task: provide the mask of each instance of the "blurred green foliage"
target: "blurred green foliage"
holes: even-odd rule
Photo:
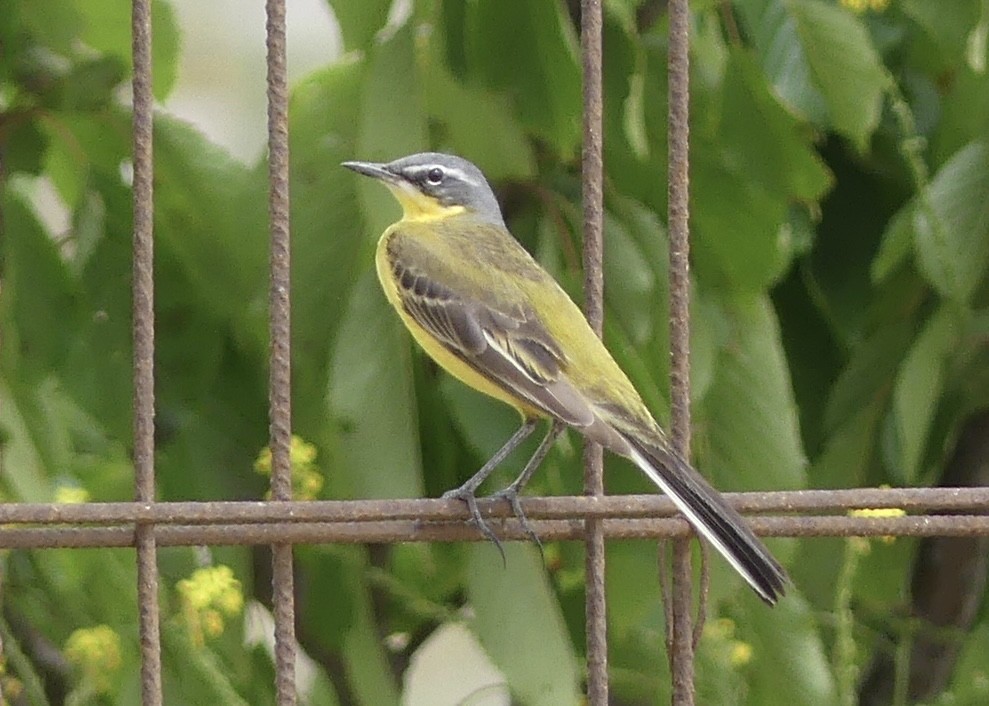
[[[989,7],[983,0],[862,2],[811,0],[692,2],[692,180],[694,453],[698,466],[723,490],[935,484],[963,420],[989,402],[989,74],[985,71]],[[294,432],[317,446],[325,498],[432,497],[469,476],[512,430],[512,413],[453,382],[414,349],[373,281],[373,240],[398,213],[388,194],[337,167],[343,159],[388,159],[427,148],[455,152],[476,161],[497,186],[512,232],[579,298],[580,60],[572,4],[550,0],[419,0],[402,24],[388,27],[390,1],[331,0],[348,54],[296,84],[291,96]],[[131,70],[128,5],[107,0],[3,0],[0,4],[0,433],[0,497],[6,502],[51,501],[67,488],[99,501],[130,499],[130,115],[121,94]],[[266,489],[251,465],[266,443],[266,166],[244,167],[186,124],[159,113],[155,128],[158,479],[162,500],[261,498]],[[545,566],[530,547],[510,546],[506,569],[489,546],[299,547],[299,638],[317,667],[302,696],[307,704],[397,704],[415,651],[443,621],[465,620],[521,704],[578,704],[584,651],[581,546],[550,545]],[[701,702],[725,704],[849,703],[848,682],[890,635],[908,630],[897,617],[909,583],[913,543],[874,544],[842,586],[843,541],[808,539],[772,543],[795,578],[791,595],[775,611],[764,608],[721,561],[713,561],[710,619],[723,618],[699,645],[697,680]],[[605,0],[607,343],[661,420],[668,417],[666,294],[666,4],[652,0]],[[4,684],[18,684],[29,703],[138,702],[134,555],[121,549],[2,553]],[[176,548],[161,552],[165,690],[168,703],[270,703],[272,666],[264,646],[243,640],[237,617],[200,646],[183,626],[177,584],[201,565],[202,554]],[[615,703],[667,703],[669,691],[653,542],[627,542],[609,547],[610,670]],[[53,657],[75,631],[107,624],[124,644],[112,679],[86,679]],[[986,703],[985,617],[962,646],[950,703]],[[162,100],[173,87],[181,39],[169,3],[154,3],[154,94]],[[531,486],[539,494],[580,493],[578,439],[560,442]],[[210,559],[231,566],[250,600],[266,596],[263,550],[216,548]],[[28,195],[38,178],[50,181],[71,218],[67,232],[50,232]],[[651,492],[652,487],[625,463],[609,458],[608,492]]]

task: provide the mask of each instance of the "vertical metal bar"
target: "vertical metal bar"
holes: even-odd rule
[[[266,0],[269,181],[270,254],[270,308],[269,313],[270,355],[269,405],[272,470],[271,487],[273,501],[292,500],[290,452],[291,432],[290,303],[289,180],[288,107],[285,0]],[[273,545],[273,604],[275,628],[276,694],[278,706],[293,706],[296,702],[295,672],[296,644],[295,634],[293,556],[291,544]]]
[[[581,38],[583,81],[583,138],[582,159],[583,247],[585,314],[594,331],[600,336],[603,328],[603,197],[602,78],[602,9],[600,0],[581,0]],[[587,519],[586,524],[586,630],[588,670],[588,700],[591,706],[606,706],[608,702],[607,633],[605,590],[605,547],[603,529],[600,519]],[[584,448],[585,494],[599,496],[604,494],[602,448],[588,441]]]
[[[672,435],[674,444],[681,453],[688,455],[691,441],[690,412],[689,331],[690,325],[689,296],[689,93],[689,13],[687,0],[671,0],[669,6],[670,17],[668,78],[669,92],[668,136],[669,140],[668,171],[668,221],[670,244],[670,290]]]
[[[694,671],[694,637],[691,612],[692,602],[692,568],[690,539],[677,538],[673,541],[672,574],[672,642],[669,655],[672,678],[672,703],[676,706],[692,706],[694,702],[694,687],[693,683]]]
[[[153,502],[155,498],[154,438],[154,347],[153,212],[153,125],[151,0],[134,0],[132,5],[133,101],[133,227],[132,281],[133,391],[133,437],[135,476],[135,498],[141,502]],[[162,702],[158,591],[159,583],[154,525],[138,522],[135,533],[136,538],[142,703],[146,706],[159,706]]]
[[[669,101],[668,128],[669,146],[668,167],[669,189],[668,221],[670,245],[670,309],[672,442],[679,452],[689,459],[690,439],[689,309],[689,229],[688,225],[689,169],[689,9],[687,0],[670,0],[669,55],[668,73]],[[679,706],[691,706],[694,702],[693,671],[693,631],[691,625],[692,583],[690,539],[674,540],[672,602],[673,626],[669,657],[673,682],[672,702]]]

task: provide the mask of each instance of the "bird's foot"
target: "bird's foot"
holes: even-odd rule
[[[462,486],[446,492],[442,495],[442,499],[458,499],[466,504],[469,516],[468,523],[473,525],[489,540],[496,546],[505,565],[507,565],[506,556],[501,542],[489,525],[482,517],[478,507],[474,488]]]
[[[502,499],[508,502],[512,510],[513,514],[519,522],[523,532],[538,548],[542,559],[545,561],[545,557],[541,541],[529,522],[522,508],[520,501],[519,488],[513,484],[493,494],[489,497],[494,498]]]

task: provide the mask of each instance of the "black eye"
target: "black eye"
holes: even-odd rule
[[[438,167],[434,167],[428,171],[426,177],[428,182],[433,185],[438,185],[442,182],[444,177],[444,173],[442,169]]]

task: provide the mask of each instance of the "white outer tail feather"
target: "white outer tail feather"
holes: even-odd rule
[[[676,506],[686,517],[695,531],[714,546],[717,550],[728,562],[763,599],[771,603],[775,601],[776,597],[767,594],[758,581],[716,534],[710,530],[697,514],[671,487],[649,461],[633,446],[630,450],[630,457],[634,462],[673,502]]]

